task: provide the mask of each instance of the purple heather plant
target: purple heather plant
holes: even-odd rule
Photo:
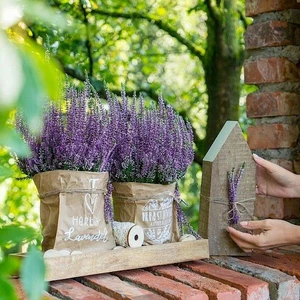
[[[107,96],[110,108],[109,112],[113,125],[112,134],[115,138],[117,144],[111,163],[111,167],[110,171],[112,180],[122,182],[137,182],[167,184],[175,182],[183,177],[193,160],[194,155],[193,148],[193,135],[191,125],[175,112],[171,106],[165,104],[160,94],[157,107],[145,108],[143,96],[138,99],[134,96],[130,105],[124,89],[120,101],[107,90]]]
[[[171,106],[165,104],[161,94],[158,100],[158,106],[146,109],[143,98],[134,96],[131,104],[129,101],[123,88],[120,100],[107,89],[107,98],[109,105],[109,109],[105,110],[96,94],[92,92],[90,84],[87,82],[82,92],[71,86],[65,88],[65,99],[58,106],[50,102],[45,109],[44,125],[41,134],[37,136],[31,135],[21,117],[17,117],[17,127],[30,147],[32,154],[29,158],[19,158],[18,163],[22,171],[30,177],[42,172],[60,169],[83,171],[110,171],[112,181],[156,183],[165,184],[176,182],[183,177],[193,160],[194,155],[193,148],[193,135],[190,123],[185,121],[175,112]]]
[[[234,174],[235,168],[232,168],[232,172],[228,172],[228,178],[229,198],[229,206],[228,217],[229,225],[237,225],[240,219],[240,215],[239,212],[237,208],[237,192],[245,167],[245,163],[243,163],[238,172],[236,175]]]
[[[99,172],[109,171],[111,157],[116,146],[115,141],[112,137],[112,128],[115,128],[115,122],[111,122],[108,116],[108,112],[102,106],[100,100],[95,92],[92,92],[92,86],[86,81],[84,91],[77,91],[75,87],[70,86],[65,88],[65,99],[58,105],[49,102],[46,107],[43,127],[40,136],[35,136],[30,133],[24,123],[20,114],[17,118],[17,127],[30,147],[31,151],[31,157],[16,159],[20,168],[28,177],[32,177],[38,173],[60,169],[67,170]],[[104,213],[106,222],[112,224],[113,218],[113,214],[111,202],[112,188],[110,180],[107,185],[107,191],[104,198]]]
[[[32,135],[22,120],[21,114],[17,118],[17,127],[30,147],[31,151],[31,157],[16,159],[20,168],[28,177],[32,177],[36,174],[42,172],[60,169],[82,171],[92,171],[97,172],[108,171],[110,158],[115,147],[115,143],[111,136],[111,126],[113,125],[108,118],[108,113],[101,105],[100,99],[91,90],[90,84],[86,82],[85,87],[83,91],[78,91],[72,86],[66,87],[65,92],[65,98],[58,106],[50,102],[45,109],[45,115],[43,128],[39,136]]]
[[[144,99],[140,96],[138,100],[134,94],[131,105],[123,89],[120,100],[107,90],[107,97],[109,104],[109,118],[114,124],[112,127],[112,134],[115,138],[116,144],[117,145],[112,158],[110,173],[112,181],[119,182],[135,182],[161,184],[168,184],[176,182],[184,176],[194,157],[193,146],[193,134],[191,126],[189,122],[185,122],[182,117],[175,112],[171,106],[165,104],[161,94],[158,99],[158,105],[149,108],[145,108]],[[177,220],[182,235],[184,225],[188,232],[196,237],[196,239],[202,238],[190,225],[180,205],[181,201],[180,194],[176,183],[175,193]]]

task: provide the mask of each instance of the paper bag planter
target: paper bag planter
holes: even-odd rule
[[[227,121],[207,153],[203,159],[201,193],[200,198],[199,232],[202,237],[208,239],[210,255],[246,255],[233,241],[226,230],[228,225],[241,229],[238,223],[244,220],[249,220],[253,219],[255,195],[255,177],[256,167],[250,150],[238,123],[234,121]],[[236,184],[236,193],[234,196],[235,200],[232,205],[230,199],[233,193],[229,191],[229,180]]]
[[[163,185],[161,184],[141,183],[131,182],[120,182],[118,183],[113,183],[114,188],[113,193],[114,216],[116,221],[125,222],[132,222],[142,227],[144,231],[145,241],[144,245],[164,244],[162,243],[178,242],[180,237],[180,233],[178,225],[176,206],[174,199],[175,183]]]
[[[110,199],[105,199],[107,192],[107,184],[109,177],[108,172],[94,172],[61,170],[56,170],[36,174],[33,178],[35,184],[39,192],[40,201],[40,214],[43,233],[42,250],[45,251],[52,249],[58,250],[79,251],[84,253],[112,249],[116,246],[110,222],[106,222],[107,206],[104,201],[110,201]]]

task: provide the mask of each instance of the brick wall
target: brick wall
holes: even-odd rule
[[[254,20],[248,28],[245,35],[246,50],[248,55],[244,65],[245,73],[245,83],[257,85],[257,92],[247,95],[247,116],[254,121],[254,125],[248,128],[248,143],[253,152],[290,170],[300,174],[300,0],[246,0],[246,15]],[[272,218],[291,219],[300,217],[300,200],[265,197],[259,196],[256,201],[256,216],[262,218]]]

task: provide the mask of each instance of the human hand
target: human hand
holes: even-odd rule
[[[256,221],[240,222],[240,224],[244,229],[252,230],[252,234],[248,233],[242,232],[231,227],[228,227],[227,230],[230,236],[233,240],[243,251],[248,252],[252,252],[256,250],[265,250],[276,247],[285,245],[300,244],[300,227],[287,222],[283,220],[267,219],[266,220]]]
[[[257,194],[261,194],[266,195],[278,197],[289,198],[293,198],[300,197],[300,176],[289,171],[278,165],[264,159],[260,157],[255,154],[252,154],[256,164],[256,168]]]

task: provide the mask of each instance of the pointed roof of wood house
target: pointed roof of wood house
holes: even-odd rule
[[[221,130],[203,159],[203,161],[213,162],[217,157],[224,147],[225,147],[227,152],[228,151],[232,153],[230,154],[234,154],[234,152],[239,150],[235,147],[238,145],[243,144],[248,148],[247,142],[244,138],[243,133],[237,121],[227,121]],[[247,151],[247,155],[252,155],[250,149]]]

